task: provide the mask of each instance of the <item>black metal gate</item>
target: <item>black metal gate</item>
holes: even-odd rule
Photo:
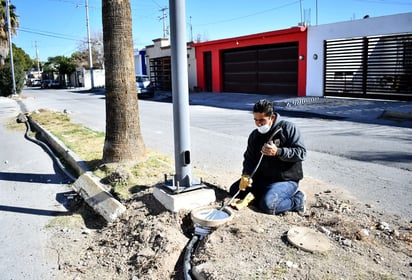
[[[339,96],[369,98],[383,98],[401,100],[412,100],[412,34],[396,34],[394,35],[364,37],[345,39],[329,40],[325,41],[324,48],[325,58],[324,75],[324,96]]]
[[[155,86],[156,89],[161,90],[170,90],[172,89],[171,78],[171,58],[172,57],[169,56],[165,57],[153,58],[149,60],[150,77],[151,81]]]

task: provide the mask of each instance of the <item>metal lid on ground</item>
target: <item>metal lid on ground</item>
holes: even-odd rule
[[[316,231],[313,229],[305,227],[292,227],[287,234],[287,238],[290,243],[295,246],[305,251],[312,252],[319,252],[324,253],[332,249],[332,245],[329,239],[320,232]]]

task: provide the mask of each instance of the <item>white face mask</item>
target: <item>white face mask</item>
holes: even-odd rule
[[[257,127],[259,133],[264,134],[265,134],[269,131],[271,127],[267,124],[260,126]]]

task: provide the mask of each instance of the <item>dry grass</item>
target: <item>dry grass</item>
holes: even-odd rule
[[[137,187],[142,186],[150,187],[164,180],[164,174],[171,174],[173,169],[171,160],[151,150],[147,151],[148,157],[143,161],[131,167],[127,166],[119,166],[116,168],[104,167],[100,166],[103,150],[104,141],[105,137],[104,133],[92,130],[79,124],[72,123],[69,115],[63,113],[44,110],[40,110],[30,115],[31,118],[60,140],[71,150],[86,162],[95,175],[103,179],[105,183],[110,185],[116,193],[122,198],[128,198],[135,192]]]
[[[62,113],[54,112],[46,110],[39,110],[39,111],[30,115],[31,118],[41,125],[59,139],[71,150],[86,162],[97,162],[102,158],[102,154],[104,142],[104,133],[92,130],[79,124],[71,123],[69,115]],[[89,167],[94,169],[94,165]]]
[[[172,159],[160,154],[155,151],[148,149],[146,159],[133,166],[125,166],[119,165],[115,167],[105,165],[101,165],[105,135],[103,132],[98,132],[78,124],[71,122],[69,115],[64,113],[41,109],[29,115],[31,118],[56,137],[83,160],[93,172],[97,176],[102,179],[105,184],[110,186],[114,192],[121,198],[127,199],[142,187],[150,187],[163,182],[166,173],[170,179],[174,171],[174,163]],[[25,129],[24,125],[10,121],[8,127],[11,129]],[[207,178],[208,174],[201,170],[194,168],[193,173],[200,178]]]

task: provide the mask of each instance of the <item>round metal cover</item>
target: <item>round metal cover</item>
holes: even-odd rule
[[[328,238],[321,233],[310,228],[304,227],[292,227],[287,234],[287,238],[290,243],[295,246],[303,250],[311,252],[326,252],[332,249],[332,246]]]

